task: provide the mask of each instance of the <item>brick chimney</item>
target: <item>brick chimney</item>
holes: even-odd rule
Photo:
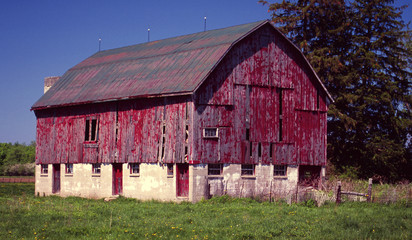
[[[55,84],[60,78],[59,76],[54,76],[50,77],[46,77],[44,80],[44,93],[45,93],[49,90],[51,86]]]

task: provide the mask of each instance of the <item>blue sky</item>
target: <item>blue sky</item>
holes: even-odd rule
[[[0,142],[12,142],[29,143],[35,139],[36,122],[34,112],[30,112],[30,107],[43,93],[43,85],[44,77],[51,76],[60,76],[71,67],[98,51],[98,39],[102,38],[101,50],[114,48],[141,43],[147,41],[147,30],[150,25],[150,40],[155,40],[203,31],[204,25],[204,16],[207,16],[207,29],[216,29],[270,18],[267,7],[260,4],[255,0],[238,0],[234,1],[216,0],[186,0],[182,1],[160,0],[144,1],[138,0],[104,1],[72,0],[68,1],[48,0],[0,0],[0,54]],[[404,18],[411,19],[412,11],[410,6],[404,14]],[[403,0],[397,3],[409,3],[409,1]]]

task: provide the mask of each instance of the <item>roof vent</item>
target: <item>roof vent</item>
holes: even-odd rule
[[[53,85],[60,79],[60,76],[53,76],[51,77],[46,77],[44,80],[44,93],[46,93],[52,86]]]

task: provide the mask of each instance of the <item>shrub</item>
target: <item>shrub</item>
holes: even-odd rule
[[[27,163],[23,164],[17,164],[6,166],[4,168],[4,175],[13,176],[34,176],[35,163]]]

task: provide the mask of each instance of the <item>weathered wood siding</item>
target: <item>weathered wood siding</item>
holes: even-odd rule
[[[190,160],[190,154],[192,150],[190,146],[192,127],[190,123],[192,115],[192,103],[189,97],[172,97],[166,98],[143,99],[95,104],[36,111],[37,121],[37,132],[36,163],[94,163],[98,162],[109,163],[144,162],[153,163],[158,161],[167,163],[182,162]],[[94,142],[85,141],[86,118],[98,119],[98,140]]]
[[[326,97],[306,62],[301,58],[299,53],[274,31],[269,28],[261,28],[255,33],[242,40],[228,53],[203,86],[199,88],[195,95],[194,138],[194,150],[193,159],[205,163],[258,163],[320,165],[326,165],[326,114],[327,110]],[[219,131],[219,138],[203,138],[202,129],[207,127],[217,127]]]

